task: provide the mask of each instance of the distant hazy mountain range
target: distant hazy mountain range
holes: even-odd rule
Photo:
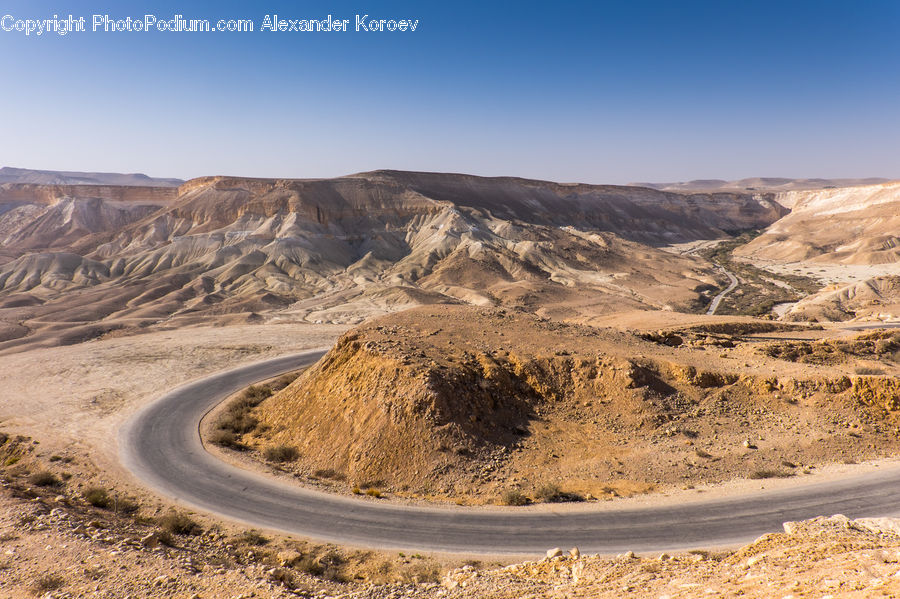
[[[138,173],[131,174],[57,171],[24,169],[3,166],[0,170],[0,184],[9,183],[20,183],[50,185],[103,185],[126,186],[177,187],[184,182],[180,179],[168,178],[154,178]]]
[[[628,185],[645,187],[667,191],[698,192],[739,191],[795,191],[880,184],[890,181],[890,179],[880,178],[834,179],[823,179],[819,178],[805,179],[762,177],[755,177],[729,181],[718,179],[701,179],[684,182],[656,183],[636,182]]]

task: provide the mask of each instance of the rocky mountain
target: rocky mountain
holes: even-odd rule
[[[734,252],[748,259],[784,262],[809,261],[836,264],[883,264],[900,262],[900,181],[866,186],[781,193],[775,198],[778,202],[792,207],[791,214],[771,225],[762,235]]]
[[[143,174],[97,173],[25,169],[11,167],[1,167],[0,172],[0,184],[7,183],[26,183],[46,185],[104,185],[158,187],[176,187],[184,182],[180,179],[168,178],[153,178]]]
[[[151,326],[174,318],[181,322],[204,317],[277,312],[280,318],[346,323],[409,306],[433,303],[463,303],[510,306],[568,319],[622,307],[685,310],[701,308],[723,277],[705,261],[656,249],[671,243],[725,236],[725,231],[768,226],[788,212],[769,195],[724,193],[681,194],[618,186],[567,185],[511,178],[485,178],[463,175],[382,171],[324,180],[273,180],[215,177],[196,179],[174,188],[5,184],[0,189],[0,244],[5,262],[0,268],[0,320],[16,324],[5,345],[39,341],[40,332],[65,330],[68,342],[115,328]]]

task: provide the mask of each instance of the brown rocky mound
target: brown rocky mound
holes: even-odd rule
[[[260,425],[242,441],[258,450],[284,445],[300,450],[295,472],[346,481],[346,487],[376,487],[402,493],[486,502],[517,490],[523,498],[550,500],[614,496],[667,486],[750,477],[789,476],[802,472],[803,465],[875,455],[895,449],[899,443],[892,433],[898,392],[886,377],[861,377],[817,364],[792,364],[757,351],[767,340],[686,332],[638,333],[562,324],[518,312],[453,306],[416,309],[378,319],[343,336],[323,360],[253,411]],[[886,361],[884,373],[897,374],[897,365]]]

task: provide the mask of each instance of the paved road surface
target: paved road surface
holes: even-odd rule
[[[123,463],[151,488],[195,508],[261,527],[336,542],[384,548],[478,553],[539,554],[554,546],[577,546],[588,552],[659,551],[742,543],[769,531],[780,530],[784,521],[841,513],[851,517],[900,514],[900,467],[843,480],[721,500],[640,509],[592,510],[586,504],[575,511],[547,511],[525,508],[430,508],[401,506],[382,501],[335,496],[282,483],[217,460],[203,448],[198,435],[198,420],[225,396],[253,382],[314,363],[323,353],[319,351],[283,357],[226,371],[177,388],[139,412],[121,431],[120,448]]]
[[[728,276],[731,282],[727,288],[715,296],[709,306],[707,313],[707,315],[714,315],[724,297],[735,289],[739,283],[738,279],[730,272],[719,265],[719,270]]]

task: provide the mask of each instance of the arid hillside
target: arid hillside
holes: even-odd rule
[[[768,196],[740,194],[678,194],[638,188],[558,184],[520,179],[422,173],[376,172],[325,180],[262,180],[215,177],[192,180],[176,188],[8,185],[0,186],[0,236],[4,264],[0,265],[0,352],[28,345],[70,344],[118,329],[140,330],[160,323],[189,324],[200,319],[252,321],[264,314],[292,321],[353,323],[375,315],[422,304],[457,303],[518,307],[554,317],[577,318],[616,308],[698,310],[705,306],[714,290],[727,284],[723,275],[702,259],[663,252],[656,246],[727,235],[724,231],[766,227],[787,212]]]
[[[809,261],[826,264],[847,264],[856,265],[897,263],[900,259],[900,181],[867,186],[780,193],[776,200],[792,208],[791,213],[771,226],[760,236],[736,251],[737,255],[752,260],[765,260],[781,262],[794,262]]]
[[[839,321],[858,320],[867,321],[871,320],[892,321],[900,320],[900,276],[882,276],[843,286],[836,285],[803,299],[786,312],[784,319],[790,321]]]
[[[837,454],[848,460],[896,451],[897,378],[900,349],[900,335],[876,333],[853,341],[829,340],[825,332],[747,319],[714,319],[708,324],[664,331],[631,331],[562,324],[518,312],[458,306],[435,306],[415,309],[377,319],[344,335],[325,358],[285,389],[253,409],[252,424],[238,442],[260,450],[288,446],[300,457],[295,464],[298,474],[342,481],[341,488],[373,486],[401,494],[478,502],[498,502],[510,491],[536,501],[557,497],[602,498],[685,484],[713,483],[738,478],[800,475],[806,466],[832,461]],[[877,373],[882,376],[857,376],[856,371]]]

